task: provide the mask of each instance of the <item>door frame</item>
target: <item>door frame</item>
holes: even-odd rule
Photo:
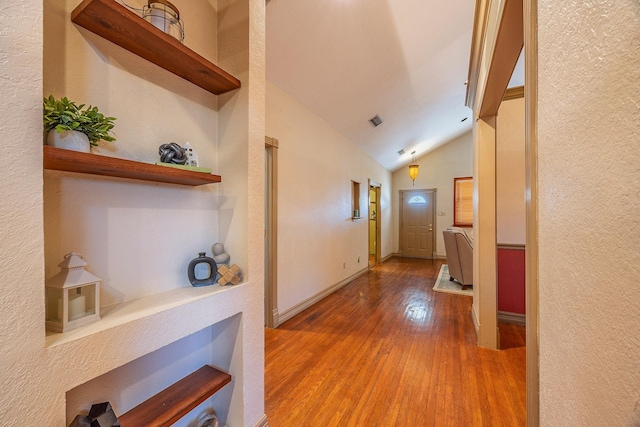
[[[276,328],[280,325],[277,301],[277,234],[278,206],[277,202],[278,196],[278,154],[279,142],[277,139],[265,136],[265,216],[264,220],[265,232],[264,274],[265,298],[265,326],[269,328]]]
[[[527,426],[536,427],[540,424],[539,377],[539,338],[538,334],[539,310],[539,294],[538,271],[539,267],[538,226],[537,217],[539,193],[537,183],[537,111],[539,107],[537,95],[538,77],[538,0],[524,0],[521,5],[517,1],[511,0],[495,4],[503,6],[503,10],[509,10],[513,3],[522,9],[511,14],[507,14],[493,21],[488,18],[491,0],[477,0],[472,41],[472,48],[467,89],[467,106],[474,109],[476,121],[481,119],[484,101],[474,102],[477,96],[493,101],[496,111],[505,91],[495,85],[489,85],[479,82],[480,70],[493,70],[493,75],[509,76],[513,69],[511,65],[502,59],[505,55],[492,49],[495,45],[504,46],[516,39],[510,31],[502,31],[498,28],[504,21],[506,28],[523,24],[522,39],[525,49],[525,124],[526,222],[526,270],[525,274],[526,300],[526,387],[527,407],[526,412]],[[488,31],[487,26],[495,36],[492,45],[485,36]],[[482,55],[485,50],[493,53],[483,61]],[[495,283],[486,283],[495,288]]]
[[[369,202],[368,206],[370,206],[371,200],[371,189],[374,188],[376,195],[376,204],[377,208],[376,217],[376,245],[375,264],[380,263],[381,259],[380,253],[381,243],[381,211],[380,206],[381,184],[370,179],[368,181],[368,196]],[[371,237],[369,232],[368,243],[371,248]],[[371,212],[368,212],[368,223],[371,219]]]
[[[523,13],[525,54],[525,117],[526,195],[526,213],[527,217],[525,290],[526,294],[526,383],[527,409],[527,426],[536,427],[540,424],[539,381],[539,354],[538,317],[539,312],[538,299],[538,270],[539,266],[538,253],[538,230],[537,213],[538,209],[537,142],[538,78],[538,0],[525,0]]]
[[[432,251],[431,258],[427,259],[436,259],[437,247],[436,249],[437,215],[437,188],[432,188],[430,189],[417,189],[399,190],[399,256],[403,257],[403,215],[404,193],[409,192],[421,191],[422,192],[429,192],[433,193],[432,214],[433,222],[432,231],[433,229],[432,238]]]

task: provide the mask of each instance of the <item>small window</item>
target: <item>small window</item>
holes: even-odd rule
[[[465,177],[461,178],[454,178],[454,226],[467,227],[473,226],[473,177]]]
[[[427,201],[423,196],[417,195],[413,196],[407,201],[408,206],[409,205],[426,205],[427,203]]]

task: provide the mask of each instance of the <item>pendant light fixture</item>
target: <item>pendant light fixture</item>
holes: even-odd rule
[[[409,175],[413,182],[413,185],[415,185],[415,179],[417,178],[418,174],[419,165],[415,163],[415,151],[412,151],[412,163],[409,167]]]

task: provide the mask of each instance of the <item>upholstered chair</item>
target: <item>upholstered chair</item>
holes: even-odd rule
[[[464,229],[456,227],[452,227],[443,231],[450,280],[456,280],[462,285],[462,289],[466,289],[467,286],[472,286],[473,282],[473,245],[472,240],[467,234]]]

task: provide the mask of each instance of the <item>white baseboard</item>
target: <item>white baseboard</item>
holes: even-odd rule
[[[473,323],[476,333],[477,336],[479,332],[479,322],[475,308],[474,304],[473,306],[472,304],[471,313]]]
[[[265,414],[258,423],[255,424],[254,427],[268,427],[267,416],[266,414]]]
[[[510,312],[498,311],[498,321],[501,322],[515,324],[523,326],[526,326],[526,318],[525,314],[515,313]]]
[[[386,261],[391,258],[396,257],[401,257],[401,254],[399,253],[392,253],[382,258],[381,259],[381,263]],[[442,255],[436,254],[434,259],[438,259],[447,260],[446,255]]]
[[[382,263],[394,257],[396,257],[399,255],[396,253],[390,253],[390,254],[382,258],[381,257],[380,263]]]
[[[279,318],[279,325],[285,322],[326,297],[369,271],[369,268],[367,267],[339,282],[329,287],[317,294],[307,299],[280,313]]]

